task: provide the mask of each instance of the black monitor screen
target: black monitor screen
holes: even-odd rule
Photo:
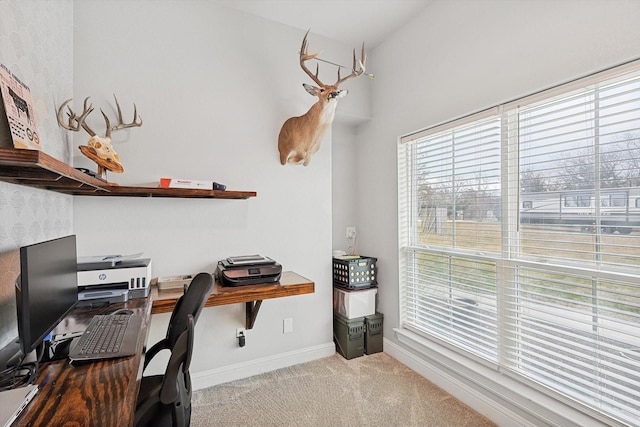
[[[72,235],[27,246],[20,248],[20,265],[21,269],[20,278],[16,283],[16,297],[18,329],[22,352],[27,354],[34,350],[57,325],[74,306],[77,301],[77,271],[76,236]]]

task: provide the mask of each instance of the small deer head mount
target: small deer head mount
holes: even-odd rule
[[[316,67],[315,75],[306,67],[305,62],[318,56],[320,52],[308,54],[307,37],[309,32],[308,30],[303,39],[300,51],[300,65],[303,70],[319,87],[303,84],[308,93],[318,97],[318,101],[302,116],[292,117],[285,121],[280,131],[278,141],[278,148],[280,156],[280,163],[284,166],[287,162],[296,164],[301,163],[307,167],[312,157],[318,150],[321,142],[327,130],[331,125],[334,117],[338,99],[347,95],[348,91],[339,89],[339,85],[350,78],[360,76],[365,70],[366,57],[363,42],[360,62],[356,58],[355,48],[353,54],[353,65],[351,74],[341,78],[340,73],[340,66],[338,66],[338,80],[332,85],[324,85],[318,77],[319,66]]]
[[[132,123],[124,124],[122,116],[122,112],[117,99],[114,94],[118,116],[118,124],[112,127],[109,119],[105,113],[101,109],[106,125],[105,137],[98,136],[86,123],[86,118],[93,110],[92,104],[89,104],[89,96],[84,100],[83,111],[79,116],[67,105],[73,100],[68,98],[59,108],[57,116],[58,122],[63,128],[72,131],[79,131],[81,127],[91,136],[86,145],[79,147],[82,153],[98,165],[98,174],[104,179],[106,179],[106,170],[117,173],[121,173],[125,170],[120,162],[120,158],[113,148],[111,141],[111,132],[132,127],[138,127],[142,125],[142,119],[137,114],[137,110],[134,103],[134,115]],[[67,117],[67,122],[65,123],[63,115],[64,106],[68,108]]]

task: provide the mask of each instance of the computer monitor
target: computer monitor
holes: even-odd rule
[[[18,330],[21,350],[25,355],[37,348],[45,338],[73,308],[77,301],[77,270],[76,235],[63,237],[26,246],[20,248],[20,264],[21,272],[19,278],[16,282],[16,298]]]

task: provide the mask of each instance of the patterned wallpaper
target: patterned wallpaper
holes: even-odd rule
[[[71,160],[71,138],[57,126],[56,117],[57,105],[73,95],[73,0],[46,1],[42,0],[0,0],[0,62],[31,88],[36,121],[43,151],[68,164]],[[19,270],[19,247],[25,245],[73,233],[73,198],[66,195],[0,182],[0,348],[10,339],[17,336],[14,283]]]

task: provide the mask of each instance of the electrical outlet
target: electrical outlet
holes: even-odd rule
[[[246,344],[246,330],[243,328],[237,328],[236,331],[236,336],[238,340],[238,343],[239,347],[244,347]]]
[[[346,238],[349,239],[355,239],[357,235],[357,231],[356,227],[346,227]]]
[[[285,334],[294,332],[293,331],[293,318],[286,318],[284,319],[283,320],[283,333]]]

